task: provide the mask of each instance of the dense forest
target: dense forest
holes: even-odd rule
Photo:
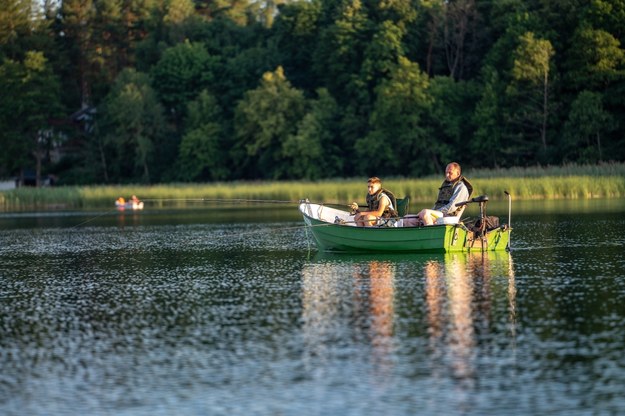
[[[0,178],[15,176],[27,169],[56,177],[63,184],[197,182],[249,179],[317,179],[368,175],[413,177],[443,172],[446,163],[454,159],[466,167],[500,167],[625,161],[625,0],[266,0],[0,0]]]

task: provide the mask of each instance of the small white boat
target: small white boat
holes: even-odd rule
[[[116,200],[115,203],[116,208],[120,210],[142,210],[144,207],[144,202],[142,201],[127,201],[123,202],[119,200]]]

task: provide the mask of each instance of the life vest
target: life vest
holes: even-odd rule
[[[459,178],[452,182],[445,180],[439,189],[437,200],[434,206],[434,210],[438,210],[449,203],[454,191],[456,186],[462,182],[464,183],[467,188],[470,197],[473,191],[473,188],[471,184],[464,176],[460,176]],[[453,212],[448,212],[447,215],[452,217],[457,209]]]
[[[382,218],[398,217],[396,209],[397,204],[396,199],[393,193],[385,189],[381,188],[373,195],[367,193],[366,200],[369,211],[377,211],[379,207],[380,200],[384,193],[390,200],[392,205],[388,206],[382,215]]]

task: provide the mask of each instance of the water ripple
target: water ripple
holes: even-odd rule
[[[8,415],[88,414],[95,415],[243,414],[362,415],[463,414],[618,414],[625,406],[621,391],[625,381],[622,326],[625,314],[625,266],[617,231],[623,220],[588,222],[582,218],[568,217],[561,219],[517,219],[513,254],[335,255],[310,253],[306,232],[299,222],[151,224],[133,227],[103,226],[5,229],[0,235],[0,413]],[[579,237],[598,227],[604,228],[584,240]]]

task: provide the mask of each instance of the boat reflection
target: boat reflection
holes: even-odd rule
[[[387,260],[347,261],[328,261],[322,260],[307,264],[302,271],[303,285],[303,332],[307,349],[307,356],[317,359],[330,359],[341,355],[345,340],[352,340],[361,345],[369,346],[373,364],[377,366],[377,371],[385,371],[389,369],[389,358],[393,350],[393,321],[395,314],[395,289],[394,285],[395,271],[395,264]]]
[[[471,386],[477,378],[476,369],[480,346],[489,339],[489,331],[507,330],[513,343],[515,332],[515,307],[516,289],[511,255],[506,252],[486,252],[482,253],[461,253],[405,255],[338,255],[319,253],[302,269],[303,331],[308,358],[329,359],[338,354],[337,348],[353,342],[367,346],[371,363],[378,372],[388,373],[392,368],[395,354],[407,345],[420,344],[427,346],[424,357],[429,373],[451,376]],[[396,324],[401,315],[401,326]]]
[[[425,298],[430,352],[433,358],[431,367],[434,372],[450,372],[453,377],[472,387],[477,378],[477,358],[482,344],[487,343],[490,331],[497,330],[498,310],[497,305],[502,303],[503,299],[508,299],[502,310],[508,310],[506,326],[510,328],[510,338],[514,344],[515,326],[515,305],[516,291],[511,257],[509,253],[479,253],[479,255],[450,254],[445,256],[445,262],[429,261],[424,266],[425,288]]]

